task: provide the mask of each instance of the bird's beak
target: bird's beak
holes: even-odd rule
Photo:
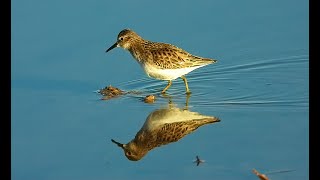
[[[116,144],[123,149],[124,148],[124,144],[122,144],[112,139],[111,140],[112,142]]]
[[[111,46],[111,47],[106,50],[106,52],[107,52],[117,47],[118,47],[118,43],[116,41],[116,43]]]

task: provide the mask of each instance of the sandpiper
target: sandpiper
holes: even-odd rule
[[[192,71],[196,69],[207,65],[213,63],[217,62],[217,60],[195,56],[189,53],[182,49],[170,44],[157,42],[153,42],[146,40],[141,37],[136,33],[129,29],[123,29],[118,35],[116,43],[106,50],[107,52],[117,47],[121,47],[129,51],[133,57],[134,57],[144,70],[146,74],[150,77],[161,80],[167,80],[168,82],[167,86],[160,92],[163,93],[172,85],[172,81],[180,77],[183,79],[186,89],[186,93],[189,94],[192,92],[189,89],[187,80],[185,75]]]
[[[187,135],[193,132],[200,127],[209,124],[220,122],[220,120],[218,117],[203,115],[196,112],[192,112],[188,110],[170,106],[171,107],[158,109],[150,113],[147,118],[145,122],[134,138],[129,143],[125,144],[120,143],[112,139],[110,140],[123,149],[126,157],[132,161],[137,161],[144,157],[149,151],[157,147],[178,141]]]

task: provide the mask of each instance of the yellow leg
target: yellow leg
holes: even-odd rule
[[[186,94],[186,101],[185,106],[183,110],[188,110],[188,107],[189,99],[191,95],[190,93],[188,94]]]
[[[185,76],[181,76],[181,77],[183,80],[185,84],[186,90],[186,94],[191,94],[191,92],[188,87],[188,83],[186,77]]]
[[[161,93],[165,93],[166,90],[171,86],[172,82],[171,80],[168,80],[168,85],[163,89]]]

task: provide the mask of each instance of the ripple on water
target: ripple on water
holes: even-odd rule
[[[193,106],[215,107],[218,106],[231,106],[253,108],[261,107],[290,108],[308,107],[308,65],[309,55],[296,55],[292,56],[264,59],[252,59],[249,63],[243,64],[223,64],[223,63],[207,66],[194,71],[187,75],[189,86],[192,92],[189,104]],[[168,101],[159,93],[166,85],[168,81],[159,81],[145,76],[145,77],[127,82],[119,83],[118,87],[128,90],[135,90],[141,92],[137,97],[143,97],[149,94],[154,94],[158,96],[157,101],[161,98],[163,103]],[[182,79],[176,79],[172,84],[167,93],[175,103],[185,103],[185,87]]]

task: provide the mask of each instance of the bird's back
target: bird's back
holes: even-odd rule
[[[171,69],[190,68],[198,66],[202,66],[217,62],[218,61],[213,59],[207,58],[205,58],[193,55],[180,48],[170,44],[164,43],[152,42],[148,41],[150,42],[145,43],[144,47],[145,51],[148,51],[150,56],[148,62],[152,63],[162,69]]]
[[[155,138],[149,139],[149,145],[152,146],[148,148],[150,148],[159,147],[157,146],[165,145],[169,143],[178,141],[179,140],[188,134],[190,134],[201,126],[212,123],[218,122],[220,121],[219,119],[215,117],[210,117],[212,118],[207,118],[188,121],[177,122],[173,123],[166,123],[156,129],[153,130],[153,132],[150,132],[150,136]]]

